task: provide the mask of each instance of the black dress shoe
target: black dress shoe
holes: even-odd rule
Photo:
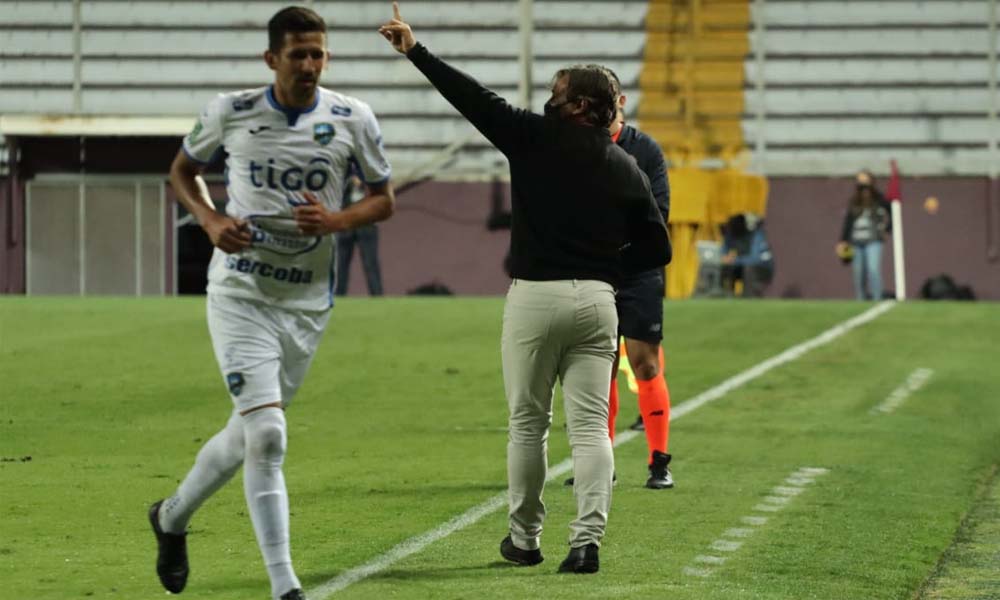
[[[559,566],[558,572],[563,573],[596,573],[599,569],[599,547],[594,543],[579,547],[571,548],[567,557]]]
[[[149,520],[157,540],[158,552],[156,567],[158,576],[164,588],[174,594],[180,593],[185,587],[189,573],[189,567],[186,546],[186,534],[173,534],[165,532],[160,528],[158,512],[164,500],[160,500],[151,506],[148,513]]]
[[[539,549],[529,550],[524,550],[516,547],[513,542],[510,535],[509,535],[502,540],[500,547],[500,554],[507,560],[523,566],[532,566],[541,563],[544,559]]]
[[[280,596],[280,600],[306,600],[306,597],[302,589],[296,588]]]

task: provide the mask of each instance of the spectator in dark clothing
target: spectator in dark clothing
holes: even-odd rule
[[[553,387],[561,379],[568,432],[573,454],[577,516],[570,526],[570,553],[560,565],[559,572],[592,573],[599,569],[598,549],[605,530],[612,492],[613,456],[608,433],[608,390],[617,342],[615,288],[626,274],[664,266],[670,259],[669,237],[647,180],[628,153],[612,142],[607,128],[615,117],[617,94],[606,69],[592,64],[557,71],[544,116],[516,108],[471,78],[440,60],[416,40],[394,4],[394,19],[379,29],[397,51],[405,54],[451,104],[506,156],[510,164],[512,195],[511,248],[512,283],[504,309],[501,344],[504,382],[510,412],[507,457],[509,488],[509,533],[499,548],[504,559],[526,566],[543,562],[539,541],[546,508],[540,499],[546,478],[548,429],[551,423]]]
[[[722,266],[722,287],[732,294],[736,281],[741,281],[743,286],[742,297],[761,297],[767,285],[772,281],[774,272],[774,260],[762,220],[754,213],[741,213],[730,218],[723,229]]]
[[[358,247],[369,294],[373,296],[381,296],[383,292],[380,264],[378,254],[378,227],[374,223],[336,233],[337,249],[337,270],[336,295],[341,296],[346,295],[348,289],[350,266],[355,246]],[[343,190],[342,210],[365,197],[367,189],[353,167]]]
[[[881,300],[883,287],[881,272],[882,251],[884,239],[891,230],[891,214],[889,204],[875,187],[872,175],[865,170],[857,175],[855,192],[851,199],[843,220],[840,239],[836,249],[839,256],[851,257],[854,286],[856,298],[860,300],[870,299]]]

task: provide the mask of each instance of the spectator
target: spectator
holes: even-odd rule
[[[336,295],[342,296],[347,294],[349,281],[350,266],[355,246],[359,248],[363,269],[366,279],[369,296],[381,296],[383,291],[378,250],[378,229],[376,224],[372,223],[353,229],[337,233],[337,272]],[[353,165],[343,195],[342,208],[345,209],[366,196],[366,187],[358,175]]]
[[[881,270],[882,245],[886,234],[891,231],[891,220],[888,203],[874,185],[874,179],[868,171],[861,171],[856,177],[856,188],[844,217],[840,240],[836,249],[838,255],[851,257],[855,295],[858,300],[872,299],[880,301],[883,292]]]
[[[762,221],[756,214],[747,212],[735,215],[729,219],[723,229],[724,237],[722,252],[722,285],[727,292],[733,293],[736,281],[742,281],[742,297],[761,297],[766,286],[773,280],[774,264],[773,256]]]

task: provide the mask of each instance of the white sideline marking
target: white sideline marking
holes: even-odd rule
[[[763,501],[768,504],[781,505],[781,506],[786,505],[793,499],[793,497],[787,496],[766,496]]]
[[[734,552],[742,546],[742,542],[720,539],[714,541],[710,544],[710,548],[722,552]]]
[[[723,533],[723,537],[734,538],[745,538],[752,534],[753,530],[749,528],[730,528]]]
[[[772,489],[772,493],[777,495],[788,496],[794,496],[800,494],[805,489],[801,487],[796,487],[778,486]]]
[[[926,368],[919,368],[909,375],[906,381],[892,392],[887,399],[877,406],[870,410],[870,414],[888,414],[892,412],[905,402],[911,394],[923,387],[933,374],[933,370]]]
[[[384,553],[357,567],[348,570],[307,592],[308,596],[314,600],[323,600],[357,582],[367,578],[420,551],[432,543],[473,524],[505,505],[507,501],[507,492],[501,492],[437,527],[406,540]],[[882,302],[860,314],[837,325],[811,339],[796,345],[728,379],[671,409],[670,422],[678,419],[717,399],[774,369],[799,358],[811,350],[829,343],[850,331],[875,319],[895,306],[894,302]],[[551,482],[572,470],[572,459],[569,458],[549,468],[546,482]],[[615,446],[623,445],[639,436],[640,432],[628,430],[615,435]]]
[[[730,528],[725,531],[720,539],[715,540],[709,544],[709,548],[721,552],[734,552],[742,548],[743,542],[728,540],[722,538],[739,538],[744,539],[749,537],[757,530],[750,528]],[[709,567],[686,566],[682,572],[687,575],[705,578],[711,576],[713,572],[712,566],[720,566],[725,562],[725,558],[712,556],[698,555],[693,559],[693,563],[700,563]],[[782,501],[775,504],[758,504],[753,510],[776,512],[782,509],[804,489],[795,487],[794,494],[780,497],[776,496],[769,496],[765,500],[778,500]],[[826,468],[803,467],[786,480],[806,474],[813,477],[829,472]],[[743,523],[761,527],[768,521],[768,517],[752,516],[745,516],[740,519]],[[812,479],[806,480],[811,483]]]

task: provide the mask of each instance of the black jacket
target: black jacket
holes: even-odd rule
[[[473,79],[443,62],[419,43],[406,54],[443,96],[510,160],[512,195],[511,250],[511,277],[533,280],[591,279],[618,285],[624,272],[660,267],[668,263],[672,254],[663,218],[651,194],[649,183],[631,156],[612,142],[607,130],[517,109]]]

